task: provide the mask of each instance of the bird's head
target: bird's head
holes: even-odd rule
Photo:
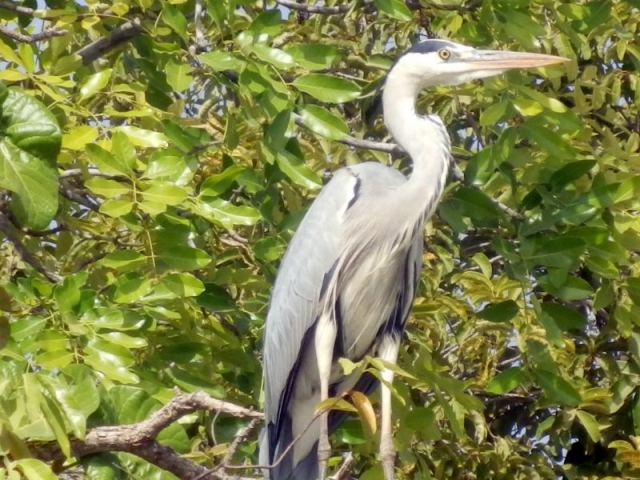
[[[437,85],[455,85],[472,80],[496,75],[510,69],[540,67],[565,62],[569,59],[550,55],[534,53],[477,49],[443,40],[426,40],[415,45],[397,59],[389,74],[389,79],[396,77],[412,83],[418,88]]]

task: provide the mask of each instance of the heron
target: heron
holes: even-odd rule
[[[450,163],[450,139],[442,119],[434,115],[419,115],[416,111],[417,97],[424,88],[440,85],[454,85],[499,74],[509,69],[540,67],[563,62],[568,59],[545,54],[477,49],[444,40],[430,39],[416,44],[398,58],[387,73],[382,96],[384,122],[394,139],[408,154],[412,161],[412,173],[408,178],[398,171],[374,161],[340,168],[315,199],[300,224],[283,257],[271,295],[264,333],[264,366],[265,424],[260,441],[260,464],[273,466],[264,470],[265,478],[272,480],[305,480],[324,479],[330,451],[329,435],[346,416],[342,411],[327,411],[315,416],[316,407],[323,401],[354,390],[369,394],[380,383],[380,459],[386,480],[394,479],[395,450],[392,437],[391,390],[394,374],[390,367],[380,371],[381,383],[375,376],[357,369],[347,375],[338,360],[342,357],[357,363],[367,356],[378,357],[391,365],[396,363],[401,339],[419,285],[425,223],[434,212],[445,186]]]

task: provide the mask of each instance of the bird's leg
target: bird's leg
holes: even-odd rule
[[[320,397],[321,402],[325,401],[329,395],[329,387],[333,358],[333,354],[337,333],[337,329],[334,321],[327,315],[321,317],[316,328],[315,339],[315,346],[320,384]],[[318,445],[318,456],[319,476],[320,480],[324,480],[326,476],[326,466],[330,453],[330,446],[328,438],[329,433],[328,428],[328,412],[326,411],[320,415],[320,433]]]
[[[391,421],[391,387],[394,376],[394,372],[388,368],[382,369],[381,376],[383,381],[381,387],[381,426],[380,431],[381,437],[380,450],[380,454],[385,480],[394,480],[395,449],[393,443]],[[380,351],[380,357],[387,362],[394,364],[396,363],[398,354],[399,342],[394,340],[391,335],[383,339]]]

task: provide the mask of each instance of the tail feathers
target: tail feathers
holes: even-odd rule
[[[286,479],[288,480],[317,480],[319,473],[317,455],[317,442],[314,447],[304,459],[297,464],[291,476]],[[273,480],[278,480],[274,478]]]
[[[296,465],[294,465],[293,448],[289,450],[278,464],[272,468],[263,470],[264,480],[316,480],[319,474],[317,460],[317,442],[309,453]],[[277,461],[290,444],[292,440],[291,431],[290,425],[285,425],[281,432],[281,437],[275,447],[273,456],[270,453],[270,449],[268,427],[263,429],[260,435],[259,441],[260,445],[259,462],[262,465],[271,465]]]

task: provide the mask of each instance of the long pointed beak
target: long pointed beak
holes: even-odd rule
[[[539,67],[566,62],[571,59],[550,55],[534,53],[505,51],[487,50],[476,50],[467,55],[459,59],[471,70],[505,70],[515,68],[530,68]]]

